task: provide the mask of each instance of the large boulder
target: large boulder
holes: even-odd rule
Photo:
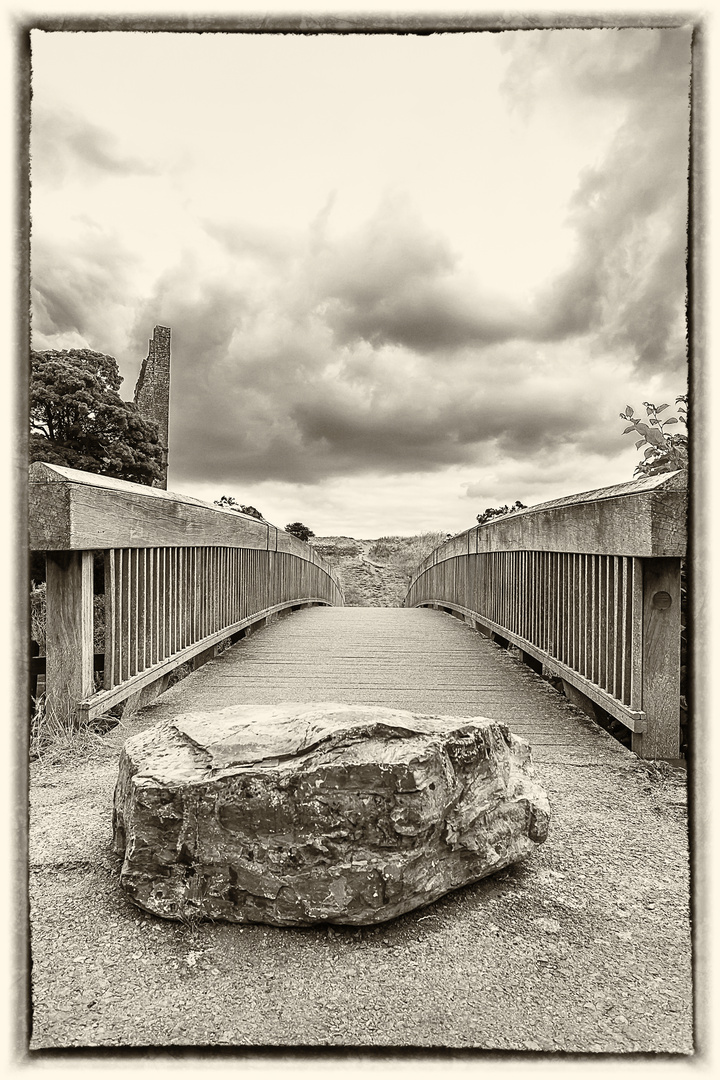
[[[529,746],[502,724],[488,719],[421,715],[393,709],[335,704],[236,706],[209,713],[191,713],[164,722],[127,740],[122,754],[113,815],[116,852],[124,857],[120,881],[134,903],[165,918],[206,918],[285,925],[308,925],[319,921],[360,925],[388,920],[520,860],[546,838],[550,811],[545,794],[534,780]]]

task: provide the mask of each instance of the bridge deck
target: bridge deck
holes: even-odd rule
[[[167,693],[153,715],[218,708],[232,704],[273,704],[283,702],[337,701],[352,704],[373,704],[422,712],[467,716],[485,716],[506,722],[512,731],[530,740],[536,761],[595,762],[629,756],[627,751],[524,664],[462,622],[442,612],[426,609],[376,608],[313,608],[296,612],[244,640]]]

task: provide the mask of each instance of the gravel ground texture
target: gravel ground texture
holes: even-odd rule
[[[158,708],[150,707],[72,753],[35,763],[31,771],[30,881],[32,973],[32,1051],[69,1047],[430,1047],[551,1052],[693,1054],[692,991],[685,773],[623,753],[611,764],[543,764],[539,770],[553,814],[549,839],[522,864],[447,895],[432,905],[375,928],[318,927],[294,929],[209,923],[184,925],[147,915],[134,908],[118,887],[119,860],[111,850],[111,808],[119,754],[124,739],[154,722]]]

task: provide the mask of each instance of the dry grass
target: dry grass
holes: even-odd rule
[[[389,553],[388,567],[404,574],[409,581],[420,563],[440,544],[446,539],[447,534],[439,532],[429,532],[415,536],[404,538],[383,538],[375,543],[378,544],[399,540],[403,542]]]
[[[80,727],[70,719],[61,716],[53,707],[48,704],[44,695],[40,695],[36,701],[30,720],[30,759],[45,764],[57,764],[69,758],[76,759],[101,746],[103,731],[118,722],[114,718],[98,717],[91,724]]]

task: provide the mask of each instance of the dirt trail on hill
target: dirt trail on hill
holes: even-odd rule
[[[346,607],[401,607],[409,586],[409,571],[420,559],[414,557],[414,547],[418,542],[418,537],[393,537],[376,540],[367,540],[335,536],[313,538],[312,545],[331,565],[340,578],[344,590]]]

